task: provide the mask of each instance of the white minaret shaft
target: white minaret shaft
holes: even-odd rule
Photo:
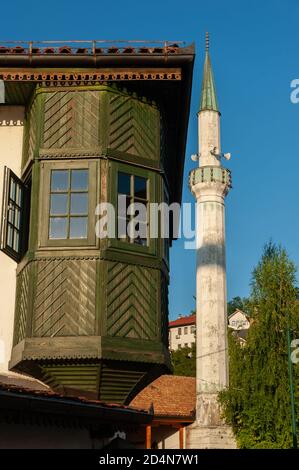
[[[197,339],[197,407],[196,414],[198,427],[214,427],[223,425],[217,400],[218,392],[228,386],[227,320],[226,277],[225,242],[225,209],[224,200],[230,188],[230,172],[221,166],[220,151],[220,113],[218,107],[213,76],[209,54],[207,39],[204,73],[198,117],[199,131],[199,167],[190,173],[190,188],[196,199],[197,221],[197,262],[196,285]]]

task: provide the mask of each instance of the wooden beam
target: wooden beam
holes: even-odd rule
[[[179,431],[179,447],[180,449],[184,449],[184,431],[185,427],[184,426],[180,426]]]
[[[151,449],[151,425],[147,425],[146,428],[146,449]]]

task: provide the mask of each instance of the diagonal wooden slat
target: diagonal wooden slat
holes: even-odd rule
[[[73,260],[65,259],[63,260],[42,260],[38,261],[37,288],[34,310],[33,335],[39,337],[48,336],[52,337],[57,336],[62,336],[93,335],[95,331],[95,316],[96,274],[96,260]]]
[[[157,297],[158,279],[159,271],[151,268],[125,264],[117,262],[107,261],[107,300],[106,304],[107,326],[107,334],[112,336],[131,337],[132,331],[134,331],[134,337],[141,339],[155,339],[157,334]]]

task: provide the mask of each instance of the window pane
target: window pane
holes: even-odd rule
[[[20,229],[21,212],[19,209],[15,208],[15,219],[14,224],[17,229]]]
[[[14,230],[14,240],[13,247],[14,251],[18,252],[19,248],[19,232],[16,230]]]
[[[80,190],[85,191],[83,190],[88,190],[88,170],[72,170],[71,173],[71,189],[72,191],[76,190]]]
[[[14,205],[10,202],[8,213],[8,222],[11,222],[9,223],[14,224],[15,214],[15,209]]]
[[[67,191],[69,187],[69,172],[66,170],[52,170],[51,175],[51,190],[52,192],[57,191]]]
[[[82,239],[83,238],[87,238],[87,217],[71,217],[70,220],[70,237],[71,239],[78,238]]]
[[[129,195],[130,195],[130,186],[131,176],[128,174],[127,173],[119,172],[118,175],[118,193]]]
[[[67,214],[68,196],[67,194],[52,194],[51,197],[51,201],[50,214],[53,215],[65,215]]]
[[[10,187],[10,198],[15,201],[16,195],[16,184],[14,180],[12,179],[11,178]]]
[[[146,189],[147,185],[147,181],[146,179],[141,177],[135,176],[134,183],[134,187],[135,197],[141,198],[143,199],[147,199],[147,191]]]
[[[50,222],[49,237],[51,239],[66,239],[67,237],[67,218],[57,217],[53,218],[50,218]]]
[[[16,204],[19,206],[21,206],[22,190],[21,188],[17,183],[16,188]]]
[[[13,248],[13,229],[11,225],[8,225],[7,240],[7,245],[12,248]]]
[[[73,193],[75,194],[71,194],[71,214],[87,214],[88,212],[88,194],[86,193],[77,193],[79,194]]]

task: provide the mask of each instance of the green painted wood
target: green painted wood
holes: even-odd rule
[[[111,93],[109,103],[109,135],[108,144],[109,148],[126,153],[135,155],[152,160],[159,160],[160,156],[160,115],[158,109],[154,106],[124,94],[115,94]]]
[[[82,390],[95,393],[97,396],[99,385],[99,364],[63,364],[48,364],[42,366],[42,371],[43,379],[52,389],[59,389],[63,387],[68,388]]]
[[[49,337],[62,336],[86,336],[95,334],[95,312],[96,260],[50,260],[42,260],[37,263],[37,278],[34,304],[33,327],[33,336],[38,337],[51,336]]]
[[[106,302],[107,334],[111,336],[118,336],[130,338],[152,340],[157,338],[157,313],[158,299],[157,295],[159,271],[152,269],[134,265],[129,265],[117,262],[106,262],[107,276],[107,298]]]
[[[148,178],[151,202],[162,202],[162,176],[157,172],[160,168],[160,114],[158,108],[145,100],[116,88],[98,86],[91,89],[81,87],[46,89],[40,88],[29,107],[23,166],[29,172],[28,162],[33,160],[29,252],[19,272],[14,350],[12,364],[16,369],[29,371],[34,375],[42,373],[41,378],[58,390],[62,388],[90,392],[107,401],[125,402],[134,391],[135,387],[157,368],[169,367],[167,348],[168,298],[168,271],[163,259],[161,240],[152,240],[149,247],[136,246],[118,241],[96,240],[92,237],[79,243],[73,240],[68,244],[63,241],[49,243],[47,239],[50,169],[74,168],[83,164],[88,165],[93,174],[91,189],[90,224],[94,225],[94,208],[97,202],[115,202],[117,171],[125,171]]]
[[[75,149],[80,148],[82,149],[96,146],[100,144],[99,126],[100,114],[100,93],[96,91],[84,91],[76,92],[64,91],[45,94],[44,127],[42,147],[46,149],[62,149],[71,148]]]

